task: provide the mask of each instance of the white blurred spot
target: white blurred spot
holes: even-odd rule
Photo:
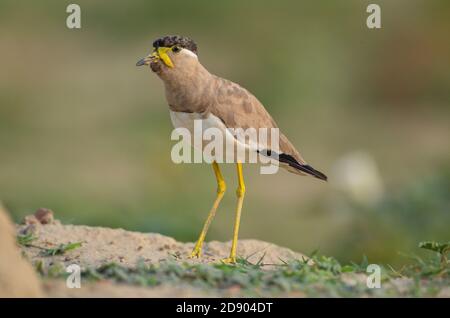
[[[333,168],[331,182],[333,186],[349,195],[350,198],[359,203],[367,205],[371,205],[377,202],[383,197],[384,191],[384,186],[376,163],[371,155],[363,151],[356,151],[348,154],[338,160]]]

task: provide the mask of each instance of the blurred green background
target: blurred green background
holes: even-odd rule
[[[199,59],[211,72],[239,83],[254,93],[272,114],[285,133],[313,166],[329,175],[329,184],[281,171],[275,175],[261,175],[256,165],[245,168],[247,187],[240,237],[269,241],[306,253],[316,249],[342,260],[359,261],[364,253],[373,262],[401,262],[399,252],[417,253],[417,242],[424,240],[449,240],[450,210],[450,2],[444,0],[348,1],[76,1],[82,9],[82,29],[72,31],[65,26],[67,1],[12,1],[0,0],[0,199],[17,221],[40,207],[51,208],[63,222],[158,232],[185,241],[195,241],[214,198],[215,182],[211,168],[205,164],[175,165],[170,158],[172,128],[161,81],[147,69],[135,67],[135,62],[150,51],[152,41],[161,35],[178,34],[190,36],[199,44]],[[235,200],[235,167],[229,164],[224,170],[229,189],[207,239],[227,240],[231,238]],[[369,30],[366,26],[366,6],[374,1],[382,7],[382,30]]]

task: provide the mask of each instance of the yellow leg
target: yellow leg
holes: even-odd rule
[[[189,257],[192,258],[197,257],[197,258],[201,256],[202,246],[204,242],[208,229],[215,215],[217,209],[224,195],[226,189],[226,185],[218,164],[214,161],[212,164],[217,182],[217,195],[213,205],[209,213],[202,230],[200,234],[199,238],[192,252]]]
[[[238,234],[239,230],[241,213],[245,192],[245,187],[242,169],[242,163],[237,163],[238,184],[238,188],[236,193],[238,198],[236,212],[235,222],[234,227],[232,244],[230,254],[230,256],[222,261],[225,263],[236,263],[236,254],[238,238]]]

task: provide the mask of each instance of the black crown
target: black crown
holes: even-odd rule
[[[197,46],[195,42],[191,39],[190,38],[176,35],[172,36],[166,36],[156,39],[153,43],[153,47],[157,48],[160,47],[171,47],[175,45],[188,49],[196,54],[197,54]]]

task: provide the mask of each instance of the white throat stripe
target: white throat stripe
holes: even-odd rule
[[[193,57],[198,58],[196,54],[190,50],[185,48],[183,48],[181,52],[183,52],[185,54],[189,55]]]

